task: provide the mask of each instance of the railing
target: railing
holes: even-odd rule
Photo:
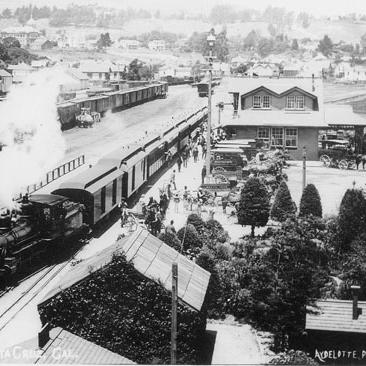
[[[86,156],[82,155],[50,171],[46,174],[45,179],[37,183],[30,185],[26,187],[25,192],[29,194],[33,193],[49,184],[54,181],[74,170],[85,164],[85,157]],[[22,192],[14,198],[16,200],[22,197]]]

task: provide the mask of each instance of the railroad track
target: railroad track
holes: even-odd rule
[[[41,278],[37,280],[21,294],[22,295],[0,314],[0,332],[16,317],[18,313],[26,307],[40,292],[68,266],[74,259],[76,255],[80,252],[82,248],[80,248],[69,260],[61,264],[53,265],[43,274]],[[45,268],[38,270],[37,274],[44,269]],[[28,278],[26,278],[21,281],[23,282]]]

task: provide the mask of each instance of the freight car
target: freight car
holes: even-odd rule
[[[178,123],[160,135],[153,138],[142,146],[137,146],[126,151],[119,149],[105,156],[97,164],[66,182],[62,183],[59,188],[51,193],[68,197],[72,201],[82,203],[85,207],[84,222],[91,227],[96,225],[109,216],[112,211],[116,209],[122,198],[132,200],[158,171],[165,165],[168,150],[174,155],[181,151],[187,145],[189,137],[193,135],[206,116],[205,107],[185,120]]]
[[[58,195],[49,194],[45,195],[36,194],[31,196],[20,203],[20,207],[15,216],[9,212],[3,212],[0,218],[0,279],[8,278],[30,263],[36,258],[40,258],[46,252],[51,252],[56,253],[59,248],[63,250],[63,245],[67,245],[65,241],[67,239],[77,238],[87,231],[87,227],[83,222],[83,213],[84,207],[79,203],[71,202],[68,198]]]
[[[89,108],[91,112],[97,112],[102,115],[109,110],[116,111],[129,108],[148,101],[159,98],[166,98],[168,87],[168,83],[155,83],[146,86],[138,87],[126,90],[121,90],[113,92],[106,92],[100,95],[82,98],[75,98],[59,104],[57,106],[59,119],[62,129],[66,129],[75,126],[76,122],[76,116],[81,114],[81,108]]]

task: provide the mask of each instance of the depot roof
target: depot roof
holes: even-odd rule
[[[48,301],[61,292],[88,278],[90,274],[104,267],[110,263],[115,252],[125,253],[126,259],[132,261],[136,270],[141,274],[159,284],[169,291],[171,291],[172,280],[171,275],[172,265],[174,262],[178,264],[178,296],[179,300],[194,309],[200,311],[205,297],[210,277],[210,273],[199,266],[151,234],[144,228],[138,227],[136,231],[129,237],[122,238],[116,243],[71,268],[69,271],[53,289],[48,293],[39,305],[39,306]]]
[[[280,110],[247,110],[243,111],[239,111],[238,116],[234,117],[230,114],[226,114],[226,118],[222,116],[223,126],[252,126],[275,127],[304,127],[325,128],[329,126],[324,121],[324,113],[319,111],[298,111],[296,112]]]
[[[243,78],[227,78],[225,89],[230,93],[238,93],[241,95],[250,93],[261,87],[263,87],[279,95],[287,92],[294,88],[300,89],[310,94],[319,98],[323,92],[323,84],[321,79],[314,79],[314,85],[312,78],[289,78],[267,77],[247,77]]]

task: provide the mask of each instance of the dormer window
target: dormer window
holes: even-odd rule
[[[287,99],[287,103],[286,107],[287,109],[298,110],[302,110],[306,107],[305,106],[304,96],[288,96]]]
[[[254,95],[253,98],[253,108],[256,109],[267,109],[271,108],[271,97],[268,95],[264,95],[262,96],[258,95]]]

